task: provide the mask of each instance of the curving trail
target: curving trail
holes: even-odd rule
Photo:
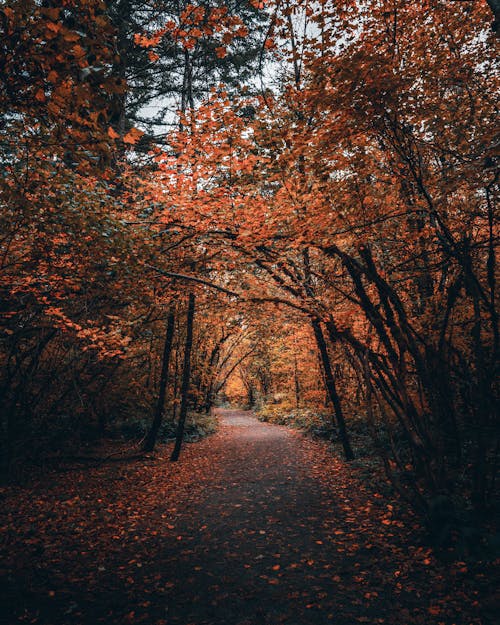
[[[56,477],[56,483],[39,489],[46,494],[37,500],[32,491],[5,496],[9,527],[2,524],[6,562],[3,572],[7,623],[27,622],[57,625],[144,623],[148,625],[352,625],[356,623],[403,625],[480,625],[494,623],[494,605],[487,602],[488,589],[463,566],[444,566],[415,539],[415,529],[392,514],[392,506],[367,483],[368,473],[332,457],[328,444],[306,439],[287,428],[260,423],[249,411],[219,410],[221,425],[218,434],[185,448],[178,464],[167,463],[168,453],[138,465],[100,468]],[[478,593],[483,594],[481,619],[477,613]]]
[[[301,442],[288,429],[261,423],[248,413],[227,410],[221,412],[225,437],[223,461],[210,485],[196,504],[198,510],[185,518],[179,530],[184,534],[188,548],[176,561],[176,574],[181,582],[172,589],[172,605],[169,609],[170,623],[221,623],[245,625],[288,622],[293,623],[320,623],[338,619],[335,609],[337,589],[332,578],[332,556],[328,547],[331,537],[329,523],[325,520],[332,515],[331,505],[322,490],[320,483],[309,474],[300,447]]]

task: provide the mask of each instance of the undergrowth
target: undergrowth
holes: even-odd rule
[[[213,415],[194,412],[190,412],[187,416],[185,425],[184,436],[184,440],[189,441],[194,441],[214,433],[217,428],[217,419]],[[143,418],[138,418],[134,420],[128,420],[120,424],[116,424],[110,432],[111,437],[121,438],[127,440],[137,440],[143,438],[149,429],[151,420]],[[163,420],[158,436],[158,442],[166,442],[175,439],[176,434],[177,422],[172,419]]]

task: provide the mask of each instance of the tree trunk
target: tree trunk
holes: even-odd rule
[[[155,413],[152,424],[144,443],[143,450],[149,452],[154,450],[155,445],[158,434],[163,418],[166,393],[168,384],[170,359],[171,357],[175,320],[174,308],[171,306],[168,316],[166,334],[162,359],[162,365],[159,386],[158,400]]]
[[[295,352],[294,357],[294,378],[295,394],[295,398],[296,408],[298,409],[300,406],[300,384],[298,372],[298,369],[297,356]]]
[[[185,422],[187,414],[188,402],[188,396],[191,370],[191,354],[193,334],[193,327],[195,307],[195,297],[193,293],[189,294],[186,330],[182,383],[181,390],[181,405],[174,449],[170,459],[173,462],[177,461],[179,457],[183,438]]]
[[[326,343],[319,319],[313,317],[311,322],[323,366],[325,377],[325,382],[329,397],[332,403],[335,415],[334,420],[338,426],[340,439],[342,444],[346,460],[350,460],[354,459],[354,454],[352,449],[350,443],[341,406],[340,398],[337,391]]]

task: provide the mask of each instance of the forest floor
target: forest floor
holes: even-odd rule
[[[184,447],[179,463],[168,463],[170,445],[160,447],[155,457],[41,475],[29,486],[2,489],[1,552],[2,622],[77,625],[144,623],[150,625],[300,625],[318,624],[352,625],[357,623],[401,625],[493,625],[496,607],[491,576],[494,563],[442,562],[427,546],[418,523],[387,498],[382,481],[362,463],[347,464],[334,455],[328,442],[316,441],[284,427],[259,423],[250,412],[222,410],[217,434]]]

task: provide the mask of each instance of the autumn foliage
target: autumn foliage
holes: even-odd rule
[[[392,485],[410,506],[432,521],[434,510],[444,503],[457,513],[492,509],[498,458],[496,415],[499,336],[496,274],[497,234],[495,195],[497,189],[495,39],[487,2],[346,2],[245,3],[240,16],[238,6],[182,4],[164,24],[151,25],[124,42],[103,1],[7,2],[0,8],[2,81],[0,93],[1,207],[1,403],[5,472],[12,472],[19,463],[76,452],[82,443],[132,430],[138,447],[153,449],[167,422],[171,436],[187,414],[209,413],[215,402],[230,401],[284,414],[292,410],[340,443],[346,458],[377,452]],[[181,60],[182,86],[172,95],[170,124],[157,135],[129,124],[127,97],[138,93],[137,81],[126,79],[125,50],[147,57],[148,71],[174,49]],[[244,61],[244,43],[256,14],[267,25],[259,46],[260,80],[222,84],[222,77]],[[199,86],[196,69],[204,65],[211,84]],[[356,441],[369,433],[372,447]],[[271,83],[264,87],[266,66]]]
[[[214,0],[210,2],[158,0],[8,0],[0,3],[0,459],[2,613],[14,623],[155,623],[353,623],[490,625],[496,616],[489,580],[498,557],[498,352],[498,58],[498,1],[404,0]]]

